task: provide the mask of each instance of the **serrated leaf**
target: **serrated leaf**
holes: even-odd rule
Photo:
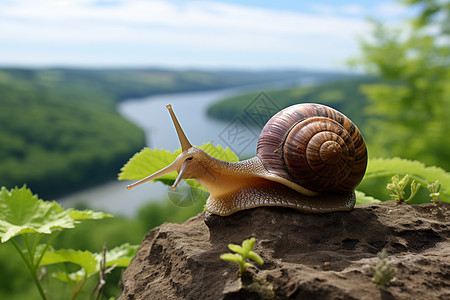
[[[377,203],[378,203],[383,201],[374,198],[374,197],[366,195],[365,193],[357,190],[355,190],[356,200],[356,205],[362,204]]]
[[[121,172],[118,177],[119,180],[138,180],[143,178],[165,167],[174,161],[179,154],[181,153],[181,149],[178,150],[172,153],[166,150],[162,149],[163,150],[158,149],[152,150],[148,148],[144,148],[143,150],[137,153],[121,168]],[[154,181],[160,181],[168,185],[167,181],[171,181],[173,182],[176,178],[176,171],[162,176]]]
[[[48,202],[38,199],[38,195],[34,195],[25,186],[20,189],[16,187],[9,192],[4,186],[0,191],[0,233],[1,241],[5,242],[17,235],[34,232],[37,233],[50,234],[55,231],[64,228],[73,228],[76,222],[70,217],[68,211],[65,211],[57,202]]]
[[[87,274],[94,273],[98,267],[98,262],[96,258],[96,254],[88,251],[84,251],[71,249],[61,249],[59,250],[51,251],[47,251],[44,255],[42,259],[40,264],[41,266],[54,264],[61,263],[73,263],[79,266],[84,269]]]
[[[237,155],[229,148],[224,149],[219,145],[216,147],[210,143],[205,143],[207,144],[203,144],[200,148],[202,149],[210,155],[215,158],[225,161],[231,162],[235,162],[239,161],[239,159]]]
[[[101,212],[96,212],[91,210],[87,210],[81,211],[73,209],[68,209],[70,217],[75,220],[81,220],[90,219],[94,220],[98,219],[109,218],[113,217],[112,215]]]
[[[103,213],[97,213],[87,210],[82,212],[72,209],[65,210],[57,203],[53,201],[44,201],[40,199],[24,186],[21,188],[15,188],[9,191],[3,186],[0,191],[0,238],[3,243],[18,235],[26,233],[35,233],[50,234],[56,231],[66,228],[73,228],[78,222],[77,220],[94,218],[97,219],[102,218]]]
[[[396,157],[387,159],[381,158],[371,159],[369,160],[364,180],[372,178],[387,176],[391,177],[398,174],[403,176],[409,173],[409,176],[425,186],[438,180],[442,183],[441,192],[441,199],[447,202],[450,202],[450,174],[441,168],[433,166],[427,167],[423,162],[404,159]]]

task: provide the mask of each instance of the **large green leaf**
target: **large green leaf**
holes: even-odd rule
[[[355,190],[356,200],[356,205],[362,204],[377,203],[378,203],[383,201],[374,198],[374,197],[366,195],[365,193],[357,190]]]
[[[138,180],[158,171],[172,163],[181,152],[181,149],[174,152],[170,152],[166,150],[161,150],[157,149],[153,150],[145,148],[143,150],[137,153],[122,167],[121,172],[118,177],[119,180]],[[210,142],[199,147],[215,158],[231,162],[235,162],[239,160],[236,154],[233,153],[229,148],[223,149],[220,145],[215,147]],[[168,185],[172,185],[177,176],[177,172],[173,172],[152,180],[162,182]],[[201,189],[206,190],[195,180],[190,179],[186,180],[191,187],[195,189]]]
[[[71,249],[59,249],[61,250],[48,251],[45,253],[40,263],[41,266],[67,262],[77,264],[82,268],[89,274],[94,273],[98,266],[98,262],[96,258],[96,254],[88,251],[84,251]]]
[[[59,249],[61,250],[50,251],[46,252],[41,261],[40,265],[48,265],[62,263],[72,263],[77,265],[81,268],[77,271],[69,274],[62,272],[55,273],[54,276],[58,279],[65,282],[72,281],[78,282],[86,278],[88,278],[100,272],[100,263],[103,257],[102,253],[92,253],[88,251],[84,251],[69,249]],[[126,267],[135,255],[139,246],[126,243],[110,250],[106,252],[106,260],[105,267],[109,267],[114,265],[117,267]]]
[[[0,238],[3,243],[18,235],[26,233],[37,233],[50,234],[58,230],[65,228],[73,228],[78,221],[82,219],[99,219],[110,216],[103,213],[97,213],[89,210],[83,211],[79,211],[72,209],[65,210],[57,203],[53,201],[44,201],[40,199],[24,186],[21,188],[15,188],[9,191],[3,186],[0,191]]]
[[[425,166],[422,162],[404,159],[396,157],[387,159],[383,158],[370,159],[369,161],[364,180],[386,176],[392,176],[398,174],[403,176],[407,174],[425,187],[429,184],[439,180],[441,184],[441,199],[448,202],[450,198],[450,174],[441,168],[433,166],[429,167]]]
[[[161,150],[158,149],[152,150],[148,148],[144,148],[143,150],[137,153],[121,168],[121,172],[118,177],[119,180],[138,180],[143,178],[165,167],[174,161],[179,154],[181,153],[181,149],[178,150],[172,153],[169,151],[163,149]],[[162,181],[167,184],[167,181],[172,180],[174,181],[176,177],[176,172],[173,172],[160,177],[154,181]]]

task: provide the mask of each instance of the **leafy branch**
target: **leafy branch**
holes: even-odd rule
[[[9,191],[3,186],[0,191],[0,239],[1,243],[11,242],[26,265],[42,299],[48,299],[39,279],[40,268],[45,265],[70,262],[81,266],[78,272],[69,274],[66,268],[54,276],[59,279],[68,283],[72,291],[72,300],[79,294],[87,278],[100,272],[99,264],[100,259],[98,254],[93,254],[87,251],[77,251],[72,249],[62,250],[53,250],[51,245],[62,230],[75,227],[81,220],[106,218],[112,216],[104,213],[87,210],[81,211],[73,209],[64,209],[57,202],[44,201],[40,199],[24,186],[20,188],[15,188]],[[118,266],[126,266],[134,255],[137,247],[126,244],[112,250],[108,257],[107,265],[117,263]]]

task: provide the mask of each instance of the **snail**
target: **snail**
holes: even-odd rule
[[[352,121],[341,113],[324,105],[308,103],[294,105],[280,111],[269,120],[263,128],[257,144],[256,156],[250,159],[237,162],[227,162],[211,157],[204,151],[191,145],[181,127],[169,103],[166,107],[169,111],[180,141],[182,152],[171,164],[157,172],[128,186],[128,189],[176,170],[178,175],[171,189],[175,189],[181,179],[194,178],[211,193],[206,202],[206,210],[214,215],[227,216],[241,210],[262,206],[278,206],[289,207],[303,212],[316,213],[325,213],[339,211],[351,211],[355,204],[355,188],[363,178],[367,164],[367,151],[363,137]]]

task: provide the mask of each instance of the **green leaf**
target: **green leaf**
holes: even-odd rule
[[[238,156],[227,147],[225,150],[219,145],[216,147],[214,146],[210,143],[205,143],[207,144],[203,144],[200,148],[204,150],[206,152],[213,157],[221,160],[231,162],[235,162],[239,161],[239,160]]]
[[[98,262],[96,258],[96,254],[92,253],[88,251],[84,251],[71,249],[62,249],[58,250],[52,251],[47,251],[44,255],[41,261],[40,266],[48,265],[60,263],[73,263],[79,265],[88,275],[95,273],[98,268]]]
[[[364,179],[365,180],[373,178],[389,176],[390,177],[397,174],[403,175],[409,174],[409,176],[419,182],[422,186],[426,186],[438,180],[441,182],[441,198],[443,201],[450,202],[450,174],[441,168],[433,166],[427,168],[422,162],[409,160],[396,157],[394,158],[386,159],[382,158],[370,159],[368,165]]]
[[[244,252],[242,247],[238,245],[233,244],[229,244],[228,247],[231,250],[238,253],[243,254],[243,252]]]
[[[363,204],[376,203],[381,202],[383,201],[374,198],[374,197],[366,195],[365,193],[357,190],[355,190],[356,198],[356,205]]]
[[[44,201],[40,199],[24,186],[21,188],[15,188],[9,191],[3,186],[0,191],[0,234],[1,242],[3,243],[18,235],[26,233],[35,233],[50,234],[56,231],[66,228],[73,228],[78,222],[77,220],[94,218],[97,219],[107,216],[102,213],[97,213],[87,210],[82,212],[71,209],[65,210],[57,203],[53,201]]]
[[[93,220],[113,217],[112,215],[101,212],[95,212],[91,210],[87,210],[81,211],[73,209],[68,209],[69,213],[69,216],[74,220],[80,220],[91,219]]]
[[[250,252],[253,248],[256,241],[255,237],[250,239],[244,240],[242,243],[242,247],[245,252],[246,253]]]
[[[57,202],[48,202],[38,199],[38,195],[34,195],[25,186],[20,189],[16,188],[10,191],[3,187],[0,191],[0,233],[1,241],[5,242],[15,236],[25,233],[38,233],[49,234],[62,228],[74,228],[75,221],[70,217],[69,212],[64,210]]]
[[[121,168],[121,172],[118,177],[119,180],[138,180],[143,178],[153,173],[162,169],[174,161],[179,154],[181,153],[181,149],[178,150],[172,153],[166,150],[160,150],[158,149],[152,150],[148,148],[144,148],[143,150],[137,153]],[[154,181],[160,181],[168,185],[168,181],[174,181],[176,178],[176,171],[162,176]]]
[[[242,261],[242,256],[238,254],[226,253],[220,256],[221,259],[227,261],[238,263],[241,263]]]
[[[103,253],[92,253],[88,251],[84,251],[69,249],[63,249],[59,250],[51,251],[46,252],[40,264],[40,266],[61,263],[72,263],[80,266],[80,270],[69,274],[62,272],[58,272],[53,275],[58,279],[67,282],[70,280],[78,282],[86,277],[86,279],[100,272],[100,263],[103,257]],[[115,265],[118,267],[124,267],[128,266],[131,260],[135,255],[139,246],[126,243],[110,250],[106,252],[106,261],[105,266],[108,267]]]
[[[248,258],[249,258],[261,265],[264,263],[263,259],[258,254],[253,251],[250,251],[248,254]]]

